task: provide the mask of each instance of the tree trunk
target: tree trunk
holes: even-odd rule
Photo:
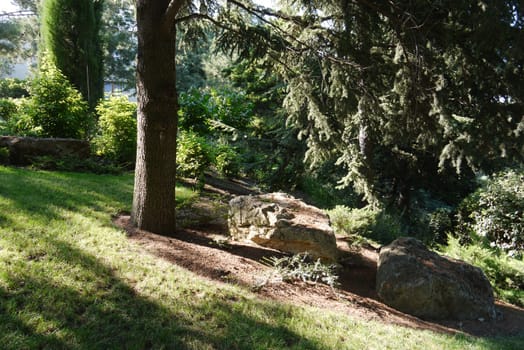
[[[175,39],[174,26],[166,25],[165,14],[170,0],[137,0],[137,20],[138,42],[137,71],[138,123],[137,150],[132,217],[132,221],[138,228],[161,234],[172,234],[175,229],[175,181],[176,165],[177,97],[175,82]]]

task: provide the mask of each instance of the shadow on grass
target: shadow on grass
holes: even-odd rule
[[[0,185],[0,208],[2,198],[9,201],[9,206],[14,208],[18,211],[29,216],[34,220],[46,222],[55,219],[62,219],[61,209],[93,214],[107,210],[109,205],[114,207],[113,211],[121,210],[123,205],[130,206],[132,198],[133,187],[132,176],[128,175],[119,176],[107,175],[99,175],[76,173],[59,173],[40,171],[33,171],[25,169],[0,167],[0,174],[2,178]],[[9,223],[5,214],[3,219]],[[3,221],[0,217],[0,226]]]
[[[319,349],[317,344],[296,334],[282,325],[272,324],[255,319],[244,312],[245,307],[259,310],[266,315],[275,315],[276,320],[288,311],[283,308],[246,300],[232,294],[226,294],[214,299],[200,299],[188,290],[188,300],[177,300],[169,307],[137,293],[135,289],[117,276],[114,270],[94,257],[65,242],[42,237],[54,251],[39,260],[27,260],[26,265],[52,262],[88,273],[88,281],[80,281],[77,288],[54,278],[54,271],[46,271],[47,275],[34,272],[38,270],[34,265],[16,273],[7,271],[6,286],[0,287],[0,341],[3,349],[42,348],[54,349],[69,348],[92,349],[199,349],[203,348],[222,349],[258,349],[276,348]]]

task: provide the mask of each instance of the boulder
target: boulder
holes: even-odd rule
[[[44,156],[50,156],[60,158],[66,156],[74,156],[82,159],[90,156],[90,145],[88,141],[74,139],[60,138],[40,138],[26,137],[0,136],[0,147],[7,147],[9,151],[9,163],[16,165],[25,165],[30,164],[35,157]]]
[[[317,208],[309,205],[289,195],[282,193],[273,193],[264,195],[248,196],[237,196],[229,202],[228,224],[230,233],[235,240],[249,240],[261,245],[285,252],[294,253],[308,252],[315,258],[319,258],[325,261],[335,261],[337,257],[336,239],[327,215]]]
[[[462,261],[449,258],[430,251],[425,247],[423,243],[413,238],[404,237],[398,239],[381,249],[378,262],[376,281],[377,295],[388,305],[400,311],[426,319],[456,319],[460,320],[475,319],[493,319],[496,315],[492,287],[482,270]]]

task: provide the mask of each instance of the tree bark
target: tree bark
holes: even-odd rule
[[[132,221],[138,228],[161,234],[172,234],[175,229],[175,190],[176,156],[177,112],[178,107],[176,86],[175,55],[175,25],[166,21],[166,11],[170,5],[170,0],[137,0],[137,22],[138,42],[137,65],[137,95],[138,99],[137,130],[137,150],[132,217]]]

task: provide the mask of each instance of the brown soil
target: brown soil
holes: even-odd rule
[[[271,268],[260,262],[263,257],[283,256],[277,251],[245,242],[229,241],[227,236],[226,207],[223,203],[232,194],[251,192],[247,183],[226,181],[214,179],[203,190],[211,196],[203,197],[189,208],[178,210],[179,222],[184,222],[184,227],[177,230],[174,236],[167,237],[136,229],[130,225],[129,216],[124,213],[114,218],[114,224],[126,229],[131,239],[137,242],[150,252],[168,261],[181,266],[198,274],[221,283],[237,284],[251,289],[263,298],[301,305],[307,305],[349,314],[368,320],[377,320],[386,323],[450,334],[461,333],[484,337],[513,335],[524,333],[524,309],[499,301],[495,302],[499,313],[498,319],[490,321],[459,321],[453,320],[435,321],[423,320],[392,309],[379,301],[375,291],[375,278],[378,253],[376,248],[369,245],[351,249],[343,237],[338,237],[338,245],[345,255],[339,275],[340,287],[335,289],[325,285],[302,282],[286,283],[275,279]],[[217,193],[221,198],[217,199]]]

